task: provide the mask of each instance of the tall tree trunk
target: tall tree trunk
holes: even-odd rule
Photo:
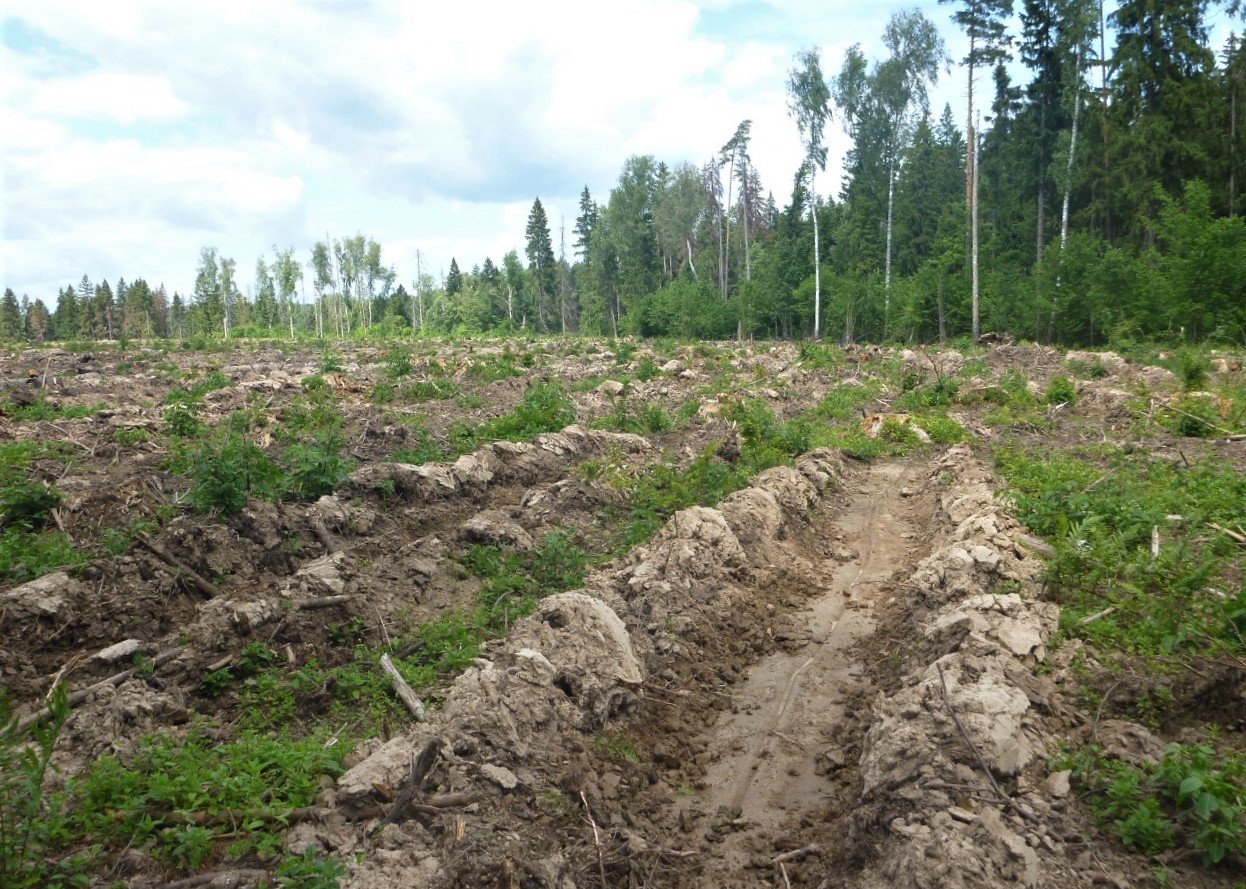
[[[889,302],[892,272],[893,234],[893,217],[897,147],[893,144],[889,167],[888,198],[886,226],[886,245],[885,268],[884,297],[884,338],[887,331],[889,315]]]
[[[734,174],[735,151],[733,150],[729,167],[728,185],[723,215],[725,234],[725,243],[723,271],[722,296],[726,301],[729,291],[730,238],[731,202]]]
[[[944,281],[941,275],[937,284],[938,339],[941,345],[945,343],[947,338],[944,293]]]
[[[697,272],[693,260],[693,254],[690,237],[685,237],[688,254],[687,256],[688,264],[695,280],[697,280]]]
[[[1230,89],[1230,131],[1229,154],[1229,204],[1228,215],[1230,219],[1235,218],[1236,188],[1236,165],[1237,147],[1236,128],[1237,116],[1236,112],[1237,104],[1238,81],[1240,77],[1240,72],[1229,71]],[[1234,58],[1238,53],[1233,53],[1229,61],[1230,65],[1236,61],[1240,69],[1240,61]]]
[[[810,173],[810,188],[811,212],[813,217],[814,237],[815,293],[815,307],[813,339],[818,340],[821,336],[820,320],[821,309],[819,238],[816,195],[816,171],[811,164]]]
[[[1079,46],[1076,71],[1077,82],[1071,128],[1069,153],[1066,161],[1064,190],[1063,194],[1061,214],[1060,244],[1061,250],[1060,263],[1062,268],[1064,261],[1064,252],[1068,238],[1073,169],[1076,155],[1082,99],[1081,94],[1083,51]],[[1053,300],[1049,321],[1047,340],[1053,340],[1058,304]],[[1057,294],[1061,286],[1062,274],[1058,272],[1056,282]]]
[[[749,210],[748,195],[749,193],[747,183],[743,191],[742,209],[744,246],[745,256],[745,281],[751,280],[751,264],[749,238]],[[748,169],[746,165],[744,172],[746,183],[748,179]]]
[[[973,105],[974,65],[972,61],[968,64],[968,93],[966,194],[970,225],[971,295],[972,335],[975,341],[980,333],[979,308],[978,244],[977,180],[976,170],[977,140],[973,117]],[[975,40],[971,35],[969,54],[971,60],[976,50]]]

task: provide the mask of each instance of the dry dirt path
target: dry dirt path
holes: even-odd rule
[[[844,505],[819,529],[836,543],[837,558],[821,562],[824,589],[790,620],[795,633],[808,634],[808,642],[798,649],[774,653],[756,664],[735,690],[736,706],[709,728],[705,739],[710,761],[704,787],[682,801],[685,824],[691,815],[703,838],[715,844],[715,853],[701,874],[701,886],[751,885],[761,874],[748,869],[750,858],[800,846],[798,841],[783,842],[811,820],[824,820],[829,807],[843,806],[819,762],[846,710],[869,689],[861,643],[873,633],[875,604],[880,597],[890,597],[891,580],[906,577],[926,549],[920,515],[926,514],[909,494],[920,468],[904,462],[879,462],[852,480],[843,493]]]

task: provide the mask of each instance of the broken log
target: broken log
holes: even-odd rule
[[[425,720],[424,705],[419,697],[397,670],[388,654],[382,654],[380,661],[381,669],[390,677],[392,689],[418,722]]]

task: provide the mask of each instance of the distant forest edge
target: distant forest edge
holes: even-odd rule
[[[260,257],[244,294],[234,260],[207,246],[199,257],[193,293],[169,293],[144,281],[82,281],[38,300],[6,290],[0,305],[0,339],[28,341],[162,337],[339,337],[532,331],[718,339],[752,337],[933,341],[998,329],[1026,339],[1074,344],[1181,339],[1246,344],[1246,202],[1240,193],[1246,49],[1236,34],[1214,49],[1208,36],[1213,15],[1246,16],[1241,2],[1127,0],[1105,17],[1102,5],[1081,0],[1022,0],[1019,33],[1009,33],[1012,0],[943,0],[974,47],[954,74],[971,84],[962,131],[950,106],[932,115],[927,89],[951,69],[942,38],[918,11],[896,13],[883,36],[886,57],[871,61],[853,46],[830,74],[815,49],[798,53],[787,84],[789,109],[806,151],[783,207],[762,184],[750,158],[752,123],[746,119],[706,164],[666,164],[649,155],[629,157],[604,203],[583,189],[573,229],[554,233],[539,198],[532,204],[522,248],[464,271],[453,259],[443,281],[426,274],[400,284],[380,245],[363,234],[316,243],[305,263],[289,248]],[[838,195],[821,195],[828,126],[842,126],[852,141]],[[1007,64],[1016,56],[1029,73],[1029,83],[1012,84]]]

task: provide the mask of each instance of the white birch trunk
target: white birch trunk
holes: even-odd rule
[[[813,338],[816,340],[820,339],[821,333],[820,323],[821,307],[819,238],[816,200],[816,172],[811,164],[810,177],[811,212],[813,216],[814,236],[815,290],[815,312]]]

